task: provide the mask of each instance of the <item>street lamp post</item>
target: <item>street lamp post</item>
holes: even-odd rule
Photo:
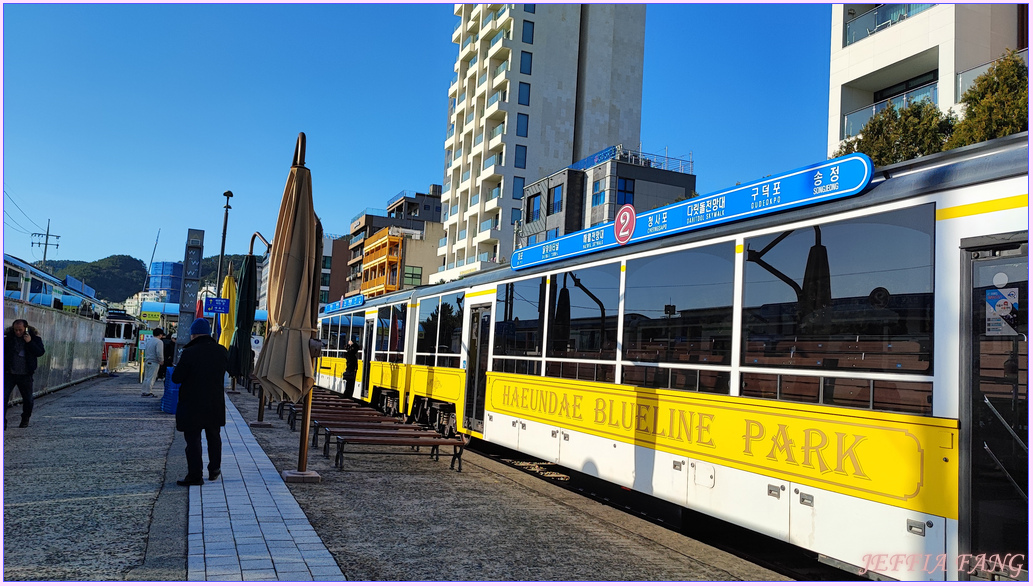
[[[231,208],[229,201],[233,194],[231,191],[227,191],[223,194],[226,198],[226,202],[224,216],[224,223],[222,233],[222,238],[219,258],[219,262],[217,270],[217,278],[215,286],[216,294],[217,297],[221,297],[222,274],[226,235],[228,219],[228,213]]]

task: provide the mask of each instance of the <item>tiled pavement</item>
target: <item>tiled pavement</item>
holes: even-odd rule
[[[280,475],[255,439],[248,425],[227,397],[226,402],[226,424],[222,433],[222,475],[218,480],[189,488],[189,506],[187,579],[191,581],[339,581],[345,579],[336,562],[312,527]],[[204,458],[207,462],[207,444],[203,441]]]

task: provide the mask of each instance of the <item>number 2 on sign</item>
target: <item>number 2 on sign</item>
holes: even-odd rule
[[[627,243],[631,238],[634,232],[636,220],[635,208],[630,204],[625,204],[618,210],[614,224],[615,236],[618,244],[623,245]]]

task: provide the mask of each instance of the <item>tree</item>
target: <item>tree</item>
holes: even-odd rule
[[[1028,130],[1028,68],[1015,50],[1009,50],[983,74],[976,78],[972,87],[965,92],[961,99],[965,114],[964,119],[959,122],[947,148],[955,148],[1006,136]]]
[[[66,261],[54,261],[50,263],[58,268],[52,274],[60,280],[68,274],[95,289],[97,298],[110,302],[120,302],[142,290],[146,273],[144,262],[127,255],[115,255],[92,262]]]
[[[885,109],[875,114],[862,128],[858,135],[845,141],[832,156],[837,157],[856,152],[867,153],[875,166],[883,166],[935,153],[941,152],[952,135],[957,121],[956,115],[951,111],[943,113],[929,100],[918,100],[899,110],[890,102]]]

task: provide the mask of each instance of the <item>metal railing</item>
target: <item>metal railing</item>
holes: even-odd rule
[[[957,100],[960,101],[965,92],[972,87],[979,76],[988,71],[993,64],[997,63],[1001,59],[997,59],[992,61],[957,74],[956,85],[956,92]],[[1029,64],[1028,49],[1025,49],[1017,53],[1025,63],[1028,69]]]
[[[506,92],[503,90],[499,90],[492,95],[489,99],[486,106],[490,107],[497,102],[506,102]]]
[[[365,208],[364,210],[358,213],[353,217],[351,219],[349,223],[353,223],[360,218],[365,215],[383,216],[387,217],[387,212],[385,209],[377,208]]]
[[[875,114],[883,110],[891,103],[898,110],[923,99],[927,99],[936,105],[938,96],[937,87],[937,82],[933,82],[854,111],[844,115],[844,121],[841,136],[841,140],[849,138],[859,133],[864,126]]]
[[[907,18],[929,9],[935,4],[884,4],[866,12],[850,21],[846,22],[844,29],[844,47],[852,44],[898,23]]]
[[[413,198],[416,196],[416,192],[413,190],[403,190],[393,197],[387,201],[387,207],[391,207],[392,205],[405,198]]]

